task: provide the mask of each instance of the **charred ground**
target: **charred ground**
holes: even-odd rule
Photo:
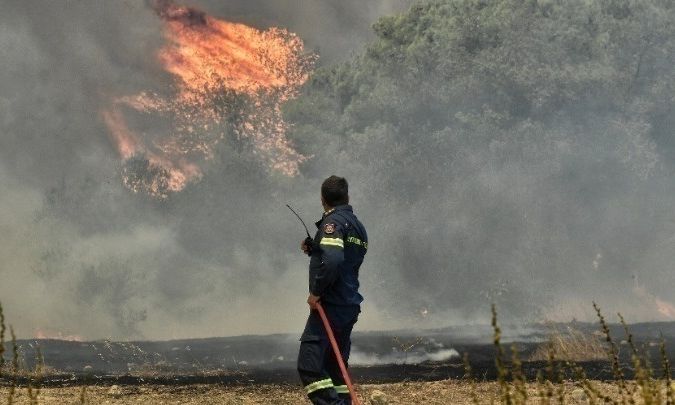
[[[112,384],[135,385],[151,384],[170,385],[203,384],[245,385],[256,384],[296,384],[295,360],[298,346],[297,335],[275,335],[158,341],[118,342],[106,341],[84,342],[52,340],[23,340],[17,342],[22,362],[29,369],[35,367],[36,350],[39,346],[45,360],[46,372],[42,382],[46,386],[56,386],[90,384]],[[391,359],[389,364],[372,361],[368,364],[352,364],[354,378],[361,383],[389,383],[405,381],[433,381],[465,378],[465,367],[461,354],[467,353],[474,377],[483,380],[496,380],[495,352],[489,327],[472,326],[421,331],[371,332],[355,333],[352,352],[371,359]],[[534,380],[538,371],[545,369],[548,362],[536,358],[536,352],[550,340],[552,332],[571,328],[593,339],[600,340],[597,325],[584,323],[531,325],[505,336],[506,348],[515,343],[523,363],[523,372],[528,379]],[[659,345],[663,336],[671,363],[675,360],[675,323],[641,323],[629,326],[634,342],[655,360],[653,366],[656,374],[660,374]],[[590,379],[610,380],[614,378],[610,362],[605,358],[587,358],[579,362]],[[610,325],[610,333],[617,339],[621,363],[626,367],[625,378],[634,378],[629,352],[622,325]],[[430,355],[442,349],[456,349],[457,355],[436,360]],[[24,377],[19,382],[28,383],[30,378]],[[6,376],[3,381],[8,384],[12,379]],[[12,353],[8,343],[6,353]]]

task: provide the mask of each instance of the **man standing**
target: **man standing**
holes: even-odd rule
[[[324,181],[321,187],[321,200],[324,210],[323,218],[316,223],[318,230],[311,244],[304,242],[301,245],[302,250],[310,256],[309,273],[309,296],[307,300],[311,310],[302,336],[298,360],[298,371],[302,382],[311,401],[315,404],[351,404],[349,392],[341,373],[334,353],[319,315],[315,308],[317,302],[321,302],[331,325],[345,364],[347,364],[351,344],[350,337],[353,327],[357,320],[363,298],[359,293],[359,269],[364,259],[368,245],[366,230],[354,214],[349,202],[348,185],[344,178],[332,176]]]

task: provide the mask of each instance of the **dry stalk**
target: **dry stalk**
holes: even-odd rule
[[[80,403],[81,405],[85,405],[88,403],[86,393],[86,385],[83,385],[80,392]]]
[[[538,395],[542,405],[550,405],[550,400],[548,396],[547,395],[547,391],[545,386],[545,382],[541,370],[538,370],[536,375]]]
[[[501,392],[502,401],[506,405],[511,405],[513,404],[510,391],[510,388],[506,380],[508,376],[508,370],[504,363],[503,356],[504,356],[503,349],[500,342],[501,336],[501,330],[497,323],[497,313],[495,304],[492,304],[492,324],[494,331],[494,345],[496,349],[495,366],[496,364],[498,381]]]
[[[29,381],[27,389],[29,400],[31,405],[38,405],[38,400],[41,388],[44,366],[44,359],[41,350],[38,345],[36,348],[36,364],[31,377]],[[36,386],[33,389],[33,384]]]
[[[469,361],[469,357],[468,353],[464,353],[463,360],[465,373],[463,378],[468,382],[470,386],[471,397],[473,405],[480,405],[480,403],[477,392],[475,381],[472,376],[472,371],[471,366]]]
[[[557,394],[558,402],[560,405],[564,405],[565,401],[565,387],[563,381],[563,371],[562,367],[558,364],[556,378],[556,382],[558,385],[557,390]]]
[[[671,374],[670,363],[667,354],[665,343],[663,336],[661,336],[660,347],[660,351],[662,362],[662,368],[664,377],[666,384],[666,405],[674,405],[674,397],[673,388],[671,380]]]
[[[523,373],[521,360],[520,360],[517,348],[515,344],[511,345],[512,357],[512,373],[513,381],[515,388],[515,397],[516,403],[521,404],[525,404],[528,398],[525,377]]]
[[[552,345],[549,345],[549,348],[547,360],[547,365],[546,369],[547,373],[546,390],[546,401],[550,404],[553,397],[553,382],[555,378],[555,353]]]
[[[4,356],[5,346],[4,348],[5,342],[5,334],[6,330],[5,319],[1,302],[0,305],[0,375],[1,377],[5,361]]]
[[[608,325],[605,320],[598,305],[593,301],[593,306],[599,319],[600,324],[607,343],[608,344],[607,353],[612,365],[613,375],[618,382],[619,394],[623,403],[625,403],[626,386],[624,376],[620,364],[618,354],[618,349],[613,339],[612,339]]]
[[[642,370],[642,366],[640,358],[636,347],[633,341],[633,337],[629,330],[624,318],[621,313],[617,313],[625,333],[628,344],[631,351],[631,358],[635,372],[635,378],[638,382],[638,386],[641,379]],[[634,393],[635,395],[635,389],[631,385],[627,385],[626,389],[628,396],[628,400],[629,404],[635,404]],[[651,401],[645,399],[645,405],[650,405]]]
[[[643,399],[648,398],[652,398],[655,403],[660,405],[662,402],[661,393],[659,389],[659,385],[658,381],[655,377],[654,370],[652,366],[651,356],[649,350],[645,349],[644,362],[646,371],[645,372],[645,387],[643,390]],[[645,394],[648,393],[646,398]]]
[[[9,391],[7,404],[10,405],[14,404],[14,399],[18,383],[19,365],[18,346],[16,342],[16,337],[14,332],[13,327],[10,326],[10,333],[12,340],[12,351],[13,355],[12,364],[13,379]]]

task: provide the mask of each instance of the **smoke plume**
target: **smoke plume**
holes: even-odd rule
[[[361,275],[364,308],[357,329],[416,328],[488,321],[489,302],[497,302],[501,319],[524,321],[592,317],[591,299],[631,320],[673,319],[673,168],[673,36],[666,11],[636,4],[632,14],[604,7],[605,2],[588,2],[560,11],[553,2],[537,2],[536,10],[523,10],[514,2],[498,10],[458,0],[426,0],[400,16],[390,17],[370,27],[379,17],[407,10],[412,1],[233,1],[139,1],[2,2],[0,18],[0,183],[0,300],[20,337],[65,336],[157,339],[300,331],[306,315],[306,258],[298,249],[304,231],[283,204],[291,203],[310,223],[321,215],[318,191],[322,180],[332,174],[347,176],[354,210],[370,231],[370,248]],[[235,75],[217,76],[218,89],[186,78],[185,50],[198,50],[196,33],[229,28],[293,48],[285,67],[303,67],[296,76],[276,76],[277,67],[266,65],[258,79],[233,85]],[[310,69],[293,63],[320,56]],[[540,48],[545,58],[530,55]]]

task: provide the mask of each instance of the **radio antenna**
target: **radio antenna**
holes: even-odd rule
[[[286,205],[299,220],[302,224],[306,232],[308,238],[311,238],[307,227],[305,223],[295,210],[288,204],[286,204]]]

